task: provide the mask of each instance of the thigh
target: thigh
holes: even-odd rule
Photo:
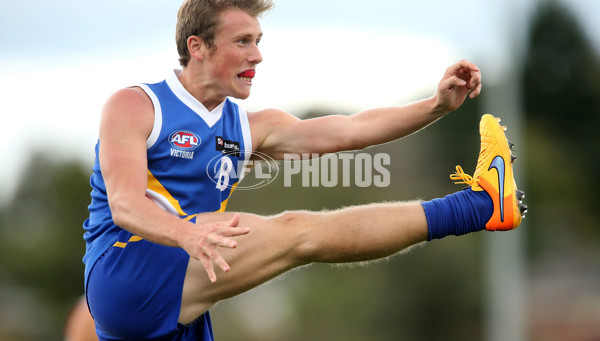
[[[291,222],[293,216],[302,213],[294,212],[271,217],[265,217],[249,214],[241,214],[240,227],[250,227],[251,233],[234,238],[239,242],[237,248],[233,249],[222,248],[218,250],[230,266],[230,272],[224,273],[216,267],[217,283],[211,283],[202,264],[198,260],[190,259],[186,273],[182,297],[182,309],[180,319],[180,323],[187,323],[208,310],[213,305],[219,301],[239,294],[255,287],[269,280],[290,269],[307,263],[302,255],[301,246],[306,239],[307,230],[297,224]],[[225,221],[231,218],[231,214],[225,213],[210,213],[200,215],[197,219],[205,222],[220,221]]]
[[[409,203],[389,203],[350,207],[334,211],[311,212],[301,211],[287,212],[277,216],[267,217],[245,214],[241,214],[239,226],[251,228],[250,234],[236,237],[239,246],[235,249],[222,248],[218,250],[232,269],[227,273],[221,273],[216,266],[217,282],[211,283],[200,261],[190,260],[186,273],[182,298],[182,308],[180,322],[190,321],[196,316],[200,315],[218,301],[248,290],[292,268],[312,262],[326,262],[331,263],[367,261],[389,256],[417,243],[425,241],[427,237],[427,223],[422,206],[417,201]],[[220,222],[230,220],[233,214],[215,213],[202,214],[197,217],[201,222]]]
[[[178,324],[181,302],[182,289],[189,258],[186,252],[178,248],[167,247],[136,238],[131,239],[131,234],[123,230],[118,239],[121,243],[111,247],[96,263],[91,271],[87,287],[87,297],[91,313],[95,320],[97,332],[101,340],[156,339],[171,339],[182,332],[182,326]]]

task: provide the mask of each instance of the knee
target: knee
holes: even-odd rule
[[[318,217],[317,213],[306,211],[287,211],[273,217],[274,223],[281,227],[287,238],[292,241],[291,246],[288,252],[300,265],[311,263],[315,260],[318,249],[316,241],[314,237],[314,222]]]

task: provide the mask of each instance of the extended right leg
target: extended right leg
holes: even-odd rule
[[[418,201],[408,203],[378,204],[345,208],[333,211],[313,212],[299,211],[283,213],[272,217],[264,217],[248,214],[241,214],[240,226],[249,227],[253,230],[247,235],[237,237],[238,245],[237,249],[222,249],[221,254],[232,269],[227,273],[219,273],[217,283],[211,283],[199,261],[190,258],[183,289],[181,314],[179,321],[183,323],[189,323],[206,311],[218,301],[237,295],[271,279],[290,269],[314,262],[323,262],[334,263],[364,261],[386,257],[427,239],[427,222],[421,205]],[[210,213],[198,215],[197,222],[223,221],[229,219],[232,213]]]
[[[189,262],[183,289],[180,322],[190,321],[201,314],[218,301],[244,292],[292,268],[313,262],[350,262],[370,260],[388,256],[416,243],[449,235],[457,235],[482,230],[509,230],[518,227],[527,208],[522,202],[524,194],[517,190],[512,169],[515,158],[511,155],[511,147],[498,120],[490,115],[484,115],[480,123],[481,149],[474,177],[461,174],[451,177],[456,180],[461,179],[471,187],[467,190],[422,204],[418,202],[359,206],[328,212],[289,212],[273,217],[266,218],[252,215],[243,215],[239,226],[252,227],[252,233],[239,237],[238,249],[223,249],[222,255],[231,267],[231,272],[220,274],[218,283],[210,283],[200,262],[193,260]],[[228,217],[218,214],[203,214],[198,218],[200,222],[225,221]]]

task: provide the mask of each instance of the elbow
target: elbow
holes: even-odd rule
[[[131,202],[126,196],[122,195],[114,195],[109,198],[109,205],[113,222],[118,226],[125,227],[129,225],[128,222],[131,210],[129,202]]]

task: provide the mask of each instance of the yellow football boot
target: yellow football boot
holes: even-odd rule
[[[524,192],[518,191],[513,172],[513,164],[516,159],[510,152],[514,145],[508,142],[505,135],[506,127],[500,126],[500,119],[486,113],[480,120],[480,131],[481,145],[477,165],[473,176],[464,173],[460,166],[456,166],[456,172],[449,177],[457,184],[464,183],[470,186],[473,191],[486,191],[490,196],[493,202],[493,214],[485,226],[487,230],[511,230],[519,226],[527,211],[527,206],[523,204]]]

